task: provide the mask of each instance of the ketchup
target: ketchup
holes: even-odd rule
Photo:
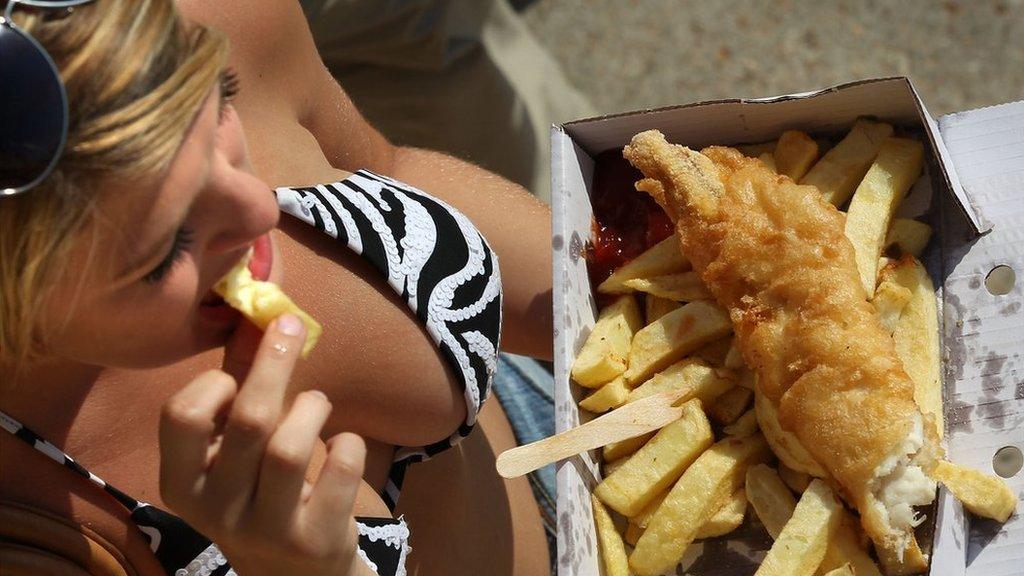
[[[592,199],[594,215],[593,232],[594,242],[588,246],[586,257],[591,284],[595,287],[609,277],[613,271],[673,233],[673,225],[661,207],[648,194],[635,190],[634,183],[644,176],[627,162],[619,149],[611,149],[596,156]]]

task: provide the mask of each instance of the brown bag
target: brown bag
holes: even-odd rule
[[[21,504],[7,501],[0,501],[0,576],[136,576],[137,572],[111,543],[88,527],[76,524],[51,513]]]

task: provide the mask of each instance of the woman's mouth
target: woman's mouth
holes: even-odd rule
[[[273,256],[271,246],[271,241],[269,233],[256,238],[252,248],[252,255],[249,264],[249,268],[255,280],[265,281],[269,278],[272,266]]]
[[[225,303],[222,297],[218,294],[212,290],[210,290],[200,303],[200,306],[204,307],[213,306],[217,306],[224,305]]]
[[[269,233],[257,238],[253,245],[248,267],[254,279],[266,282],[270,275],[273,257]],[[227,305],[221,296],[211,289],[200,302],[200,313],[205,317],[218,323],[229,323],[238,320],[239,312]]]

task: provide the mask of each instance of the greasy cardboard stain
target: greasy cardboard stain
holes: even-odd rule
[[[578,263],[583,253],[585,247],[582,239],[578,231],[574,231],[571,236],[569,247],[569,256],[571,261],[574,265]]]
[[[966,314],[966,310],[959,298],[952,290],[947,288],[944,292],[944,303],[950,311],[946,315],[953,323],[953,328],[946,326],[946,336],[943,340],[945,351],[945,369],[947,382],[956,382],[962,378],[964,364],[969,356],[969,352],[962,338],[963,319]]]

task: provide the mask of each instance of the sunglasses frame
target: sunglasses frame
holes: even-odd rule
[[[91,2],[94,0],[75,0],[53,1],[48,2],[44,0],[10,0],[0,19],[0,27],[4,28],[26,40],[40,53],[47,64],[57,83],[61,104],[62,122],[60,140],[52,158],[46,168],[29,183],[13,188],[0,188],[0,197],[14,196],[28,191],[37,186],[52,173],[62,155],[67,139],[69,123],[69,111],[67,94],[56,65],[52,58],[42,45],[30,34],[18,27],[14,22],[12,16],[13,11],[17,5],[22,5],[40,8],[70,8]]]

